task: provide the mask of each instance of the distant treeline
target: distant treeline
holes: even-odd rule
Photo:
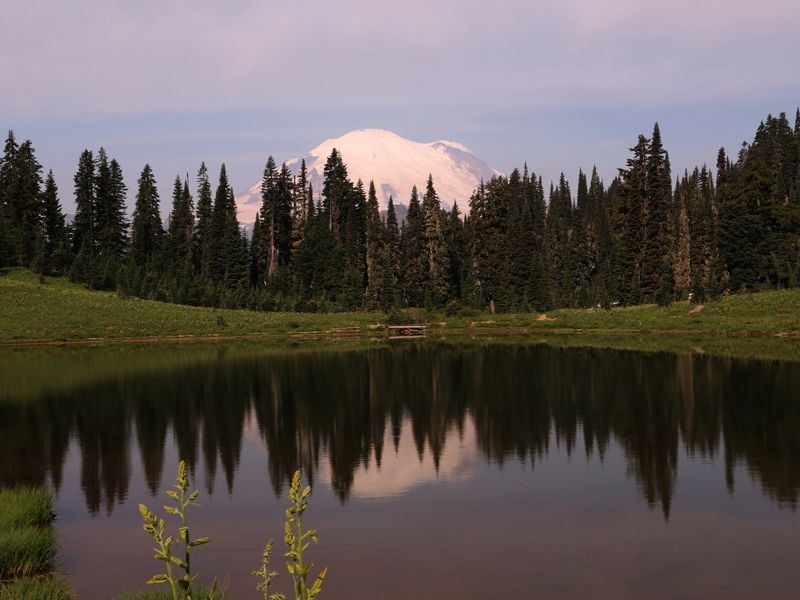
[[[692,299],[697,302],[731,292],[796,287],[800,279],[800,109],[792,129],[785,114],[762,121],[751,144],[743,144],[734,162],[721,148],[714,173],[704,165],[674,179],[657,123],[650,138],[640,135],[625,166],[606,188],[594,169],[589,177],[580,171],[575,197],[564,174],[546,193],[542,180],[526,168],[481,184],[469,200],[469,213],[464,217],[457,206],[444,210],[429,176],[422,198],[412,189],[405,221],[399,224],[392,199],[382,217],[373,183],[351,182],[341,156],[335,149],[326,162],[322,194],[313,191],[304,163],[296,176],[269,157],[262,178],[262,205],[249,238],[239,229],[233,192],[222,164],[214,191],[205,164],[200,166],[193,197],[187,180],[175,179],[170,217],[166,229],[160,216],[160,200],[152,168],[146,164],[139,177],[132,220],[127,222],[126,189],[120,165],[103,150],[82,152],[74,179],[75,219],[66,225],[52,171],[44,179],[30,140],[19,145],[10,131],[0,163],[0,266],[20,265],[44,274],[64,273],[90,287],[170,302],[267,310],[391,310],[404,306],[457,308],[461,305],[506,310],[545,310],[557,307],[611,306]]]

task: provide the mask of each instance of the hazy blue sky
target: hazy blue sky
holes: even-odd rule
[[[671,0],[667,2],[624,0],[493,0],[316,1],[290,0],[29,0],[5,3],[0,28],[0,126],[34,142],[41,163],[55,171],[65,209],[72,211],[72,177],[81,149],[102,147],[121,162],[131,191],[145,161],[153,165],[166,204],[174,175],[189,173],[192,182],[202,159],[214,174],[224,160],[238,194],[259,179],[268,153],[282,161],[304,153],[321,141],[363,127],[385,128],[416,141],[447,139],[462,142],[497,169],[506,172],[525,161],[548,181],[564,170],[573,182],[578,168],[596,165],[607,180],[622,166],[639,132],[648,133],[657,119],[675,169],[713,161],[720,144],[734,152],[768,113],[793,112],[800,102],[800,3],[796,0]]]

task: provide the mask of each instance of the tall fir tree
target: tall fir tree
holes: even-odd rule
[[[426,185],[426,191],[424,195],[421,208],[422,212],[425,260],[425,288],[426,302],[436,306],[442,306],[449,297],[449,255],[445,239],[445,216],[442,211],[439,199],[434,187],[432,176],[429,174]]]
[[[405,221],[403,225],[401,236],[401,285],[403,302],[408,306],[422,306],[424,302],[424,291],[426,272],[426,260],[424,238],[424,222],[416,186],[412,190]]]
[[[645,302],[655,302],[661,305],[668,304],[673,300],[673,281],[674,237],[672,201],[672,183],[668,156],[662,145],[659,126],[655,123],[648,150],[645,193],[642,250],[642,290]]]
[[[160,214],[160,199],[154,174],[150,166],[146,163],[139,177],[131,230],[131,240],[130,259],[133,265],[141,269],[155,270],[155,265],[150,263],[161,251],[164,234],[163,225]]]
[[[96,267],[92,282],[93,287],[108,289],[114,287],[117,283],[127,244],[126,199],[127,189],[124,183],[121,167],[116,160],[109,161],[106,151],[100,147],[95,162],[95,180],[94,184],[95,200],[95,222],[94,229],[96,236]]]
[[[9,131],[4,146],[4,151],[0,161],[0,267],[12,264],[14,260],[14,252],[15,226],[12,209],[12,198],[16,184],[15,179],[16,175],[15,168],[18,146],[13,131]]]
[[[305,159],[301,159],[301,163],[300,172],[293,184],[292,189],[291,216],[291,245],[292,251],[297,250],[302,244],[307,227],[309,200],[310,184]],[[312,202],[312,213],[313,211],[313,200]]]
[[[86,283],[91,282],[93,278],[96,247],[96,225],[95,164],[91,150],[85,149],[80,156],[77,170],[74,176],[74,191],[76,211],[73,224],[72,249],[75,257],[71,266],[70,275],[74,280]]]
[[[676,210],[675,224],[676,232],[676,250],[673,269],[674,273],[675,295],[678,300],[688,299],[691,288],[692,282],[699,274],[695,272],[695,278],[691,277],[693,273],[692,264],[692,241],[690,229],[690,204],[692,200],[688,197],[697,189],[690,184],[688,174],[684,174],[684,181],[676,184],[674,205]]]
[[[383,309],[387,312],[398,307],[400,301],[401,249],[400,231],[393,199],[390,195],[388,204],[385,228],[385,240],[382,269],[381,273],[383,278],[381,297]]]
[[[193,274],[194,223],[193,202],[188,185],[188,181],[182,181],[177,175],[173,187],[172,204],[166,246],[166,254],[167,266],[172,276],[178,296],[185,300]]]
[[[374,309],[382,306],[382,297],[383,287],[385,283],[383,274],[385,249],[384,228],[381,220],[379,206],[374,182],[370,180],[366,210],[366,256],[367,284],[366,297],[367,307]]]
[[[462,295],[462,285],[466,275],[466,255],[467,249],[464,225],[458,204],[455,200],[445,220],[445,244],[448,254],[448,286],[451,292],[449,297],[457,301]]]
[[[197,204],[195,232],[194,259],[195,270],[204,280],[210,277],[213,248],[213,213],[212,190],[208,175],[207,167],[203,161],[198,171],[197,180]]]
[[[51,169],[46,176],[43,192],[43,228],[45,248],[45,257],[44,272],[64,273],[71,259],[65,219],[58,196],[59,192]]]
[[[15,157],[13,184],[8,195],[11,204],[12,226],[15,234],[14,247],[17,265],[29,267],[33,261],[37,246],[37,234],[41,231],[42,227],[41,166],[36,158],[32,142],[27,140],[18,147]],[[38,243],[41,247],[41,238]]]
[[[227,224],[231,217],[228,202],[230,191],[225,164],[221,166],[214,198],[211,223],[208,239],[208,277],[213,284],[220,285],[224,282],[226,266],[225,257],[225,241]],[[233,209],[235,219],[235,205]]]
[[[612,220],[611,224],[614,237],[615,255],[612,264],[612,285],[617,297],[614,301],[626,304],[636,304],[642,301],[642,274],[645,202],[647,196],[649,141],[645,136],[640,135],[636,145],[630,149],[633,156],[627,160],[626,168],[619,170],[619,178],[610,189]]]

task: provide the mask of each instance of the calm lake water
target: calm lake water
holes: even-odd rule
[[[800,590],[800,528],[796,509],[800,492],[800,365],[589,349],[561,349],[540,345],[490,345],[474,347],[406,343],[400,346],[347,350],[263,352],[251,346],[6,351],[0,381],[0,486],[43,482],[56,488],[62,568],[81,597],[102,598],[142,583],[160,567],[151,557],[151,542],[141,530],[138,502],[160,509],[180,456],[189,461],[202,505],[193,515],[193,533],[214,539],[194,555],[198,571],[227,579],[228,590],[240,598],[257,598],[254,576],[265,540],[276,540],[277,590],[289,591],[281,560],[283,512],[291,473],[299,467],[315,488],[305,523],[319,530],[320,544],[309,551],[313,563],[330,566],[323,599],[491,598],[795,598]]]

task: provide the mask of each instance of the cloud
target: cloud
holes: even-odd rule
[[[793,30],[800,14],[796,1],[731,2],[675,0],[668,3],[627,0],[528,1],[412,0],[405,2],[346,0],[335,2],[264,0],[59,1],[29,0],[6,4],[0,28],[0,67],[6,88],[0,96],[0,114],[10,117],[87,116],[161,112],[370,106],[423,110],[429,106],[524,107],[596,104],[680,104],[761,97],[765,91],[798,86],[793,60],[800,50],[800,39]]]

